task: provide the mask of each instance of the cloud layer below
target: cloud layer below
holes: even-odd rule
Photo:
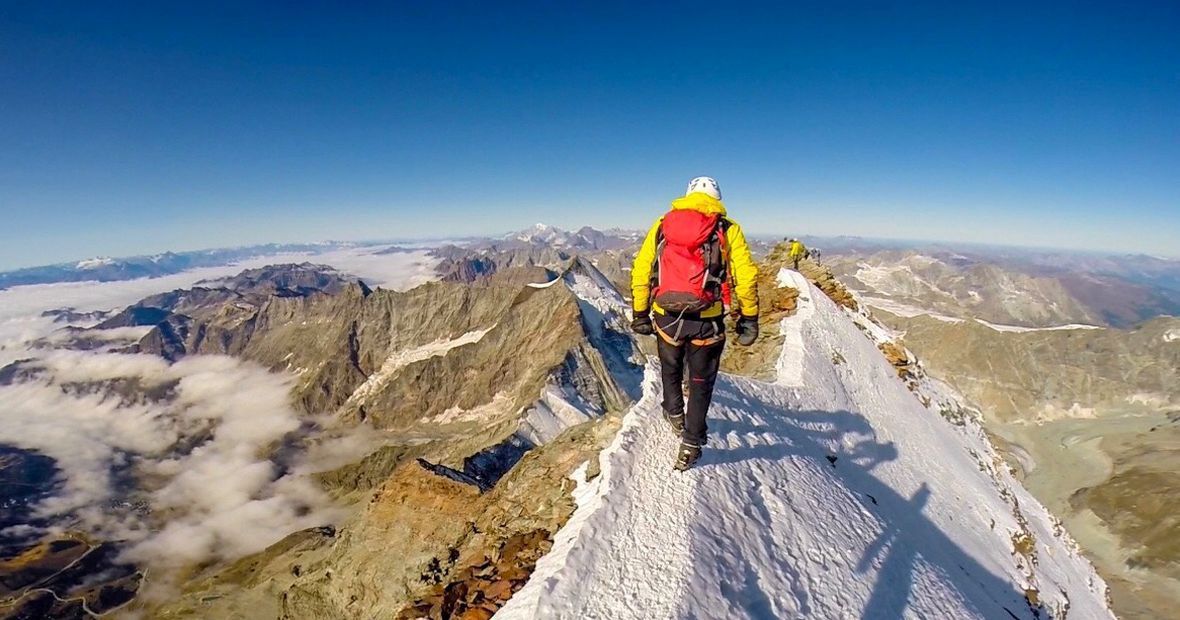
[[[64,341],[61,324],[41,312],[68,307],[83,311],[119,309],[152,294],[270,264],[308,260],[333,266],[387,288],[406,289],[431,279],[436,262],[423,252],[376,255],[372,247],[313,255],[268,257],[233,266],[195,270],[161,278],[105,283],[77,283],[22,287],[0,292],[0,368],[19,359],[33,372],[0,389],[0,442],[51,456],[63,474],[59,492],[35,506],[36,515],[50,520],[53,530],[83,530],[102,539],[127,541],[125,558],[155,571],[233,559],[263,549],[293,531],[334,522],[343,514],[306,474],[355,461],[381,441],[371,430],[332,428],[329,418],[301,416],[291,405],[289,395],[295,377],[226,356],[197,356],[171,364],[154,356],[122,354],[106,350],[81,352],[32,348],[31,343],[42,338],[55,345]],[[285,441],[312,446],[279,463],[273,456]],[[112,347],[143,334],[133,329],[106,333]]]

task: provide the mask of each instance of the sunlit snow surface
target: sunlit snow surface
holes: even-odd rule
[[[628,413],[614,442],[600,457],[601,474],[590,481],[578,470],[577,509],[527,584],[496,618],[1006,618],[1060,617],[1068,604],[1070,618],[1112,618],[1105,604],[1105,585],[1066,534],[1056,531],[1051,516],[1001,467],[978,425],[953,426],[919,403],[850,317],[792,271],[782,277],[802,291],[799,313],[783,321],[784,344],[774,384],[722,375],[710,414],[710,444],[698,466],[682,474],[670,469],[678,441],[660,418],[656,367],[647,367],[642,400]],[[1013,536],[1025,531],[1035,539],[1036,565],[1013,551]],[[1037,589],[1042,607],[1035,612],[1025,600],[1025,589]]]

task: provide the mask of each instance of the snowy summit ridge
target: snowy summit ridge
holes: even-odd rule
[[[780,282],[800,289],[799,311],[782,322],[784,344],[773,383],[722,374],[710,415],[710,446],[698,466],[682,474],[670,469],[677,441],[659,415],[658,371],[650,364],[645,373],[642,398],[626,415],[615,441],[600,456],[601,475],[586,481],[586,465],[576,473],[578,507],[526,585],[499,612],[496,618],[982,618],[1114,618],[1107,606],[1105,584],[1053,517],[1010,475],[979,427],[969,418],[953,425],[937,413],[942,401],[926,406],[901,382],[874,342],[882,330],[866,317],[839,308],[794,271],[782,271]],[[930,382],[919,393],[956,399],[943,385]]]
[[[591,251],[623,248],[641,239],[643,234],[634,232],[615,229],[601,231],[585,225],[576,231],[570,231],[542,223],[538,223],[530,228],[507,235],[504,239],[508,242],[574,251],[579,250]]]

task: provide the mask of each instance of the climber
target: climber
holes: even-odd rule
[[[802,242],[795,238],[791,238],[790,241],[788,257],[792,261],[794,270],[798,271],[800,261],[806,256],[806,248]]]
[[[707,438],[707,415],[726,337],[723,294],[729,294],[739,314],[735,326],[738,344],[749,347],[758,337],[757,269],[740,226],[728,217],[717,182],[708,176],[692,179],[684,196],[673,201],[671,210],[652,225],[635,259],[632,274],[633,315],[632,330],[639,335],[658,334],[657,346],[661,367],[664,417],[681,439],[674,468],[686,470],[699,459]],[[683,381],[686,365],[689,379],[686,408]]]

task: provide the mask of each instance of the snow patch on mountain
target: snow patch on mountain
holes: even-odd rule
[[[455,406],[449,408],[433,420],[439,424],[449,424],[492,419],[509,407],[512,401],[511,395],[504,391],[500,391],[495,394],[490,402],[469,409],[465,409]]]
[[[1040,327],[1029,327],[998,324],[988,322],[981,319],[975,319],[975,321],[998,332],[1019,333],[1046,331],[1090,330],[1100,330],[1104,327],[1085,324],[1069,324],[1056,326]]]
[[[362,405],[371,396],[382,391],[400,370],[414,363],[445,355],[455,348],[478,342],[495,327],[471,331],[452,339],[441,339],[416,347],[395,352],[388,357],[377,371],[369,375],[366,379],[351,395],[345,405],[346,408]]]
[[[1169,329],[1163,336],[1163,340],[1166,342],[1173,342],[1180,341],[1180,329]]]
[[[563,386],[549,385],[545,389],[541,397],[526,413],[518,434],[536,445],[542,445],[554,439],[566,429],[601,415],[603,412],[593,410],[583,404],[576,406],[577,396],[569,387]]]
[[[601,475],[587,481],[585,468],[575,474],[577,509],[526,585],[496,616],[507,619],[544,617],[629,618],[1027,618],[1062,617],[1113,618],[1105,602],[1106,586],[1055,519],[1012,477],[978,425],[968,419],[954,426],[917,400],[877,349],[873,339],[890,337],[886,330],[866,336],[856,325],[872,321],[839,309],[797,274],[785,271],[779,278],[800,289],[799,312],[781,323],[784,343],[774,384],[724,374],[719,380],[710,417],[712,442],[698,466],[681,474],[670,469],[677,442],[659,414],[659,379],[654,363],[647,366],[642,397],[627,414],[613,443],[600,455]]]
[[[950,323],[963,323],[965,319],[945,315],[929,311],[910,304],[906,304],[895,300],[877,297],[860,295],[858,298],[865,304],[905,318],[910,318],[918,316],[928,316],[937,320]]]
[[[100,268],[106,266],[115,264],[115,260],[108,257],[97,257],[93,258],[87,259],[78,262],[75,266],[76,269],[85,270],[90,270]]]

